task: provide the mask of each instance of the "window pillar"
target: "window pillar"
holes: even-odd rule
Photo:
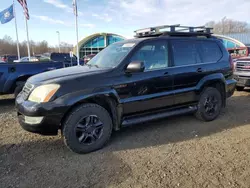
[[[107,47],[107,38],[108,38],[106,34],[104,36],[104,48]]]

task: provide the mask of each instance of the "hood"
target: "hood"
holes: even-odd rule
[[[83,76],[98,74],[101,73],[106,72],[110,69],[103,69],[94,67],[86,66],[72,66],[74,67],[64,68],[63,68],[46,72],[39,74],[36,75],[29,78],[28,81],[30,83],[36,84],[37,83],[50,81],[55,80],[59,80],[76,79]]]
[[[237,58],[237,61],[241,61],[242,60],[246,61],[250,61],[250,57],[248,56],[249,57],[245,57]]]

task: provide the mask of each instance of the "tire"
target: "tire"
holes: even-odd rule
[[[22,90],[24,86],[25,82],[18,82],[14,91],[14,97],[16,98],[18,95]]]
[[[244,87],[242,86],[236,86],[236,90],[239,91],[243,91],[244,89]]]
[[[72,151],[80,154],[87,153],[100,149],[107,143],[111,136],[112,130],[113,124],[112,126],[112,121],[110,115],[107,110],[100,106],[96,104],[89,103],[79,106],[72,111],[70,113],[66,118],[63,124],[62,129],[62,135],[65,145]],[[102,127],[98,125],[102,123]]]
[[[195,116],[199,119],[203,121],[211,121],[215,119],[219,116],[222,106],[222,96],[218,89],[211,87],[207,87],[209,88],[205,88],[200,97],[198,104],[198,108],[196,114],[195,112]],[[213,102],[208,102],[211,101]]]

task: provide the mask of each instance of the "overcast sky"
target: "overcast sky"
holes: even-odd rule
[[[199,25],[203,25],[207,22],[213,20],[217,21],[225,17],[250,23],[250,0],[164,0],[78,0],[79,20],[79,39],[96,32],[110,32],[119,34],[129,38],[134,35],[133,31],[137,29],[151,26],[168,24]],[[28,23],[29,27],[30,39],[37,41],[46,40],[52,45],[57,45],[57,37],[56,30],[60,31],[61,35],[61,40],[70,43],[75,44],[74,18],[72,11],[72,0],[27,0],[30,16]],[[21,41],[26,39],[23,14],[21,6],[16,2],[19,36]],[[0,26],[0,39],[5,35],[8,35],[15,39],[15,35],[14,20],[6,24]],[[0,11],[6,8],[12,4],[12,0],[1,0]]]

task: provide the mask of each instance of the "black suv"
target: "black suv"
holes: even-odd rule
[[[44,135],[56,135],[60,129],[66,145],[73,151],[79,153],[87,153],[102,148],[110,138],[112,131],[128,126],[149,121],[187,113],[194,113],[199,120],[212,121],[220,114],[221,108],[226,105],[226,99],[234,93],[236,82],[233,78],[232,61],[227,51],[221,42],[211,35],[210,28],[200,27],[186,27],[175,25],[149,28],[136,31],[136,38],[115,43],[109,46],[96,55],[87,65],[56,70],[36,75],[29,78],[23,90],[16,99],[16,105],[18,112],[18,118],[21,125],[25,130]]]

